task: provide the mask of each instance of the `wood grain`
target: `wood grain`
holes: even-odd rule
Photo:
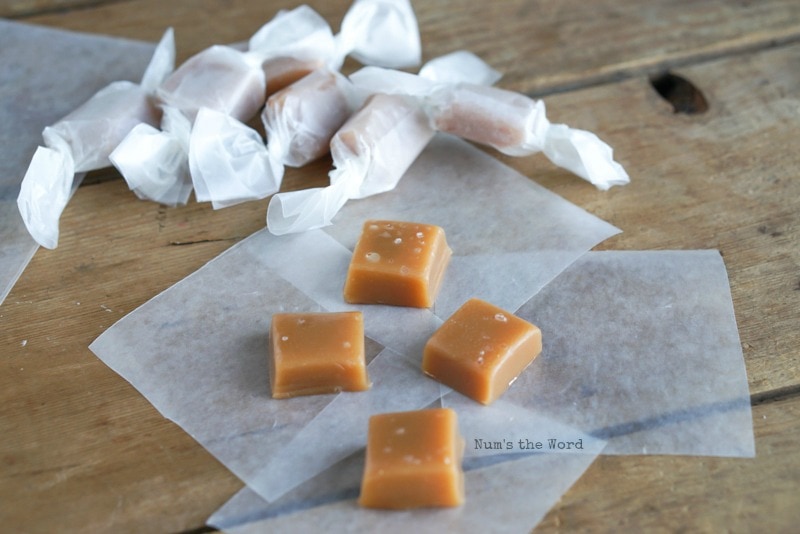
[[[597,0],[589,3],[578,0],[507,0],[485,4],[468,0],[441,0],[414,3],[421,30],[425,59],[462,48],[473,51],[504,73],[503,87],[537,95],[616,80],[659,69],[800,40],[800,4],[793,0],[729,1],[656,0],[643,5],[636,0]],[[247,39],[258,27],[272,17],[277,9],[290,9],[298,4],[289,0],[258,1],[252,0],[162,2],[158,0],[132,0],[115,2],[93,1],[94,8],[25,17],[27,21],[85,31],[156,41],[167,25],[175,27],[179,56],[185,58],[210,45]],[[325,1],[306,1],[337,29],[350,2],[346,0]],[[71,0],[38,0],[39,6],[66,4]]]
[[[535,532],[753,532],[792,532],[800,520],[800,510],[797,506],[797,482],[800,478],[800,451],[797,446],[800,436],[796,422],[800,414],[800,402],[795,398],[754,406],[754,427],[757,445],[757,457],[753,459],[733,459],[706,457],[659,456],[631,457],[601,456],[538,526]]]
[[[720,249],[725,259],[753,398],[757,456],[753,460],[651,456],[601,457],[537,528],[542,531],[699,530],[790,531],[800,518],[796,494],[800,471],[797,420],[800,410],[800,223],[800,163],[792,146],[800,116],[800,7],[795,0],[751,2],[660,0],[643,4],[632,0],[469,2],[465,0],[415,1],[426,59],[459,48],[471,49],[505,73],[501,86],[546,97],[550,119],[594,131],[610,143],[633,178],[631,185],[604,193],[552,166],[543,157],[496,157],[553,191],[624,230],[598,249]],[[215,211],[203,203],[170,209],[136,200],[114,170],[92,173],[63,214],[61,245],[54,251],[40,250],[0,309],[0,520],[3,530],[33,532],[101,531],[170,532],[195,529],[242,484],[86,348],[105,328],[264,225],[266,200]],[[0,15],[50,26],[155,41],[167,26],[175,26],[181,60],[211,44],[244,40],[280,8],[295,7],[289,0],[117,1],[21,0],[0,6]],[[678,114],[655,92],[648,78],[668,67],[689,80],[704,94],[710,109],[695,115]],[[284,190],[325,184],[330,159],[288,173]],[[337,28],[350,1],[308,2]]]
[[[800,369],[797,364],[800,331],[796,327],[800,305],[800,185],[796,154],[787,148],[800,117],[797,89],[800,85],[800,45],[791,45],[777,49],[720,59],[677,70],[705,93],[710,109],[701,115],[676,114],[654,91],[645,76],[606,86],[547,97],[551,119],[592,130],[610,143],[632,177],[632,183],[601,196],[538,157],[519,162],[505,156],[502,160],[554,191],[623,229],[623,233],[597,247],[607,249],[719,249],[725,258],[753,395],[800,384]]]

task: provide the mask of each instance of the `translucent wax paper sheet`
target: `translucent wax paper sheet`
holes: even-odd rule
[[[363,470],[363,452],[352,456],[297,490],[274,503],[267,504],[248,488],[244,488],[208,519],[207,523],[230,534],[313,531],[323,524],[330,532],[401,532],[440,533],[444,532],[489,533],[530,532],[595,459],[597,455],[589,452],[578,454],[539,454],[474,459],[465,462],[465,504],[459,508],[400,511],[384,511],[361,508],[356,502]]]
[[[396,189],[386,194],[350,202],[340,213],[333,225],[323,229],[352,251],[360,233],[363,222],[371,217],[420,222],[441,226],[454,253],[433,310],[441,319],[446,319],[471,296],[481,298],[507,310],[515,310],[581,255],[619,230],[541,187],[468,143],[444,134],[439,133],[406,173]]]
[[[36,148],[42,141],[42,130],[68,113],[110,82],[123,79],[139,80],[154,51],[154,44],[52,29],[0,19],[0,156],[0,303],[4,299],[38,247],[25,228],[16,202],[25,171]]]
[[[605,454],[673,454],[748,457],[755,455],[748,383],[724,264],[718,251],[591,252],[580,259],[523,306],[517,314],[539,326],[543,333],[543,352],[508,390],[502,401],[534,411],[608,441]]]
[[[503,76],[500,72],[492,68],[479,57],[467,50],[458,50],[432,59],[422,66],[419,71],[419,77],[425,79],[440,83],[469,83],[490,86],[497,82]]]
[[[264,467],[335,395],[310,396],[276,401],[270,397],[268,374],[268,334],[271,314],[281,312],[360,309],[345,305],[332,294],[340,289],[351,253],[322,231],[281,240],[262,230],[133,312],[99,337],[90,347],[105,363],[132,383],[164,416],[176,422],[238,476],[256,489],[270,482],[259,477]],[[429,310],[385,307],[370,311],[365,317],[365,328],[369,336],[407,353],[416,353],[439,322]],[[423,379],[415,384],[406,377],[403,400],[410,409],[430,403],[440,396],[438,384]],[[404,357],[387,349],[374,356],[383,348],[373,341],[368,368],[372,382],[383,383],[379,368],[372,377],[372,368],[385,359],[389,369],[407,369],[411,366],[392,363]],[[335,289],[314,292],[314,284]],[[401,386],[400,375],[395,374],[397,388]],[[371,395],[361,394],[368,406]],[[306,294],[317,293],[316,302]],[[304,275],[310,284],[302,285]]]
[[[423,531],[518,531],[530,530],[562,493],[541,494],[542,490],[558,488],[564,492],[606,442],[605,454],[682,454],[749,457],[755,453],[747,382],[724,264],[717,251],[659,251],[655,252],[591,252],[579,259],[520,309],[517,314],[540,325],[544,334],[545,350],[500,399],[486,408],[454,392],[444,395],[441,403],[455,409],[466,441],[467,505],[459,511],[383,513],[359,509],[356,503],[364,453],[356,453],[269,505],[246,487],[209,519],[209,524],[234,533],[330,524],[338,531],[373,529],[392,531],[411,527]],[[506,452],[505,460],[521,454],[524,459],[482,469],[483,483],[476,483],[471,465],[497,461],[496,451]],[[481,506],[474,509],[468,505],[480,491]],[[480,523],[487,510],[498,510],[498,515]],[[529,457],[524,455],[531,450],[545,453]],[[591,438],[575,427],[591,430]],[[555,451],[586,454],[546,454]],[[305,436],[317,421],[304,428]],[[530,518],[519,510],[530,510]]]
[[[367,440],[367,422],[371,416],[376,414],[420,409],[439,399],[440,391],[438,383],[421,376],[419,362],[390,352],[384,352],[368,365],[369,378],[373,383],[371,390],[363,394],[355,393],[339,395],[284,447],[275,452],[249,486],[267,501],[273,502],[323,471],[363,449]]]
[[[431,400],[438,400],[441,391],[437,382],[420,376],[420,358],[383,358],[372,361],[369,376],[380,383],[367,395],[342,395],[333,400],[283,449],[274,456],[258,476],[257,486],[250,486],[268,502],[278,502],[281,497],[308,480],[363,449],[367,441],[367,421],[371,415],[424,408]],[[464,397],[456,398],[448,406],[454,408],[458,414],[460,431],[466,442],[465,458],[488,457],[509,454],[529,454],[533,452],[571,453],[576,452],[598,455],[605,445],[605,441],[547,418],[533,411],[500,401],[488,407],[471,402],[458,402]]]
[[[379,364],[398,368],[393,376],[410,376],[421,360],[422,347],[444,317],[469,297],[477,295],[499,300],[499,304],[514,310],[589,248],[618,230],[538,186],[461,140],[443,137],[432,144],[410,170],[403,187],[380,202],[380,196],[352,204],[341,215],[341,223],[328,229],[277,237],[263,229],[118,322],[95,341],[90,347],[100,358],[139,389],[165,416],[175,421],[250,486],[267,495],[276,488],[263,470],[275,454],[287,454],[287,465],[295,465],[301,483],[352,451],[353,441],[346,441],[319,464],[298,462],[302,451],[284,447],[330,402],[332,396],[275,401],[269,397],[266,359],[269,316],[276,311],[361,310],[364,314],[366,335],[387,349],[369,365],[379,377]],[[433,310],[384,306],[353,306],[343,302],[342,291],[353,245],[364,219],[370,216],[416,219],[444,226],[454,252],[441,295],[444,301]],[[404,389],[402,399],[393,399],[376,386],[371,394],[355,400],[361,414],[391,406],[397,409],[421,408],[440,396],[441,387],[417,372],[418,384]],[[343,394],[334,406],[349,406]],[[494,283],[500,289],[486,289]]]
[[[578,453],[599,454],[606,445],[605,440],[586,433],[576,428],[547,417],[528,407],[522,407],[502,398],[486,406],[451,391],[442,398],[441,403],[457,412],[460,428],[465,440],[465,458],[491,457],[500,454],[511,455],[528,454],[532,452],[561,453]]]
[[[44,144],[36,149],[21,184],[18,205],[26,227],[40,245],[50,248],[57,247],[59,218],[72,193],[76,174],[110,166],[109,155],[134,126],[142,121],[152,125],[158,122],[160,114],[152,99],[153,90],[174,66],[174,42],[172,30],[168,29],[157,47],[140,83],[124,80],[113,81],[55,123],[46,127],[42,133]]]
[[[417,96],[431,87],[450,85],[467,80],[473,83],[491,85],[502,76],[477,56],[467,51],[456,51],[434,59],[422,66],[419,76],[389,69],[376,68],[372,71],[380,80],[382,91],[363,86],[348,84],[349,90],[362,104],[337,131],[330,131],[329,139],[334,168],[329,172],[330,186],[278,193],[271,198],[267,213],[267,225],[271,232],[278,235],[325,227],[331,224],[334,217],[349,199],[359,199],[393,190],[408,168],[425,148],[435,134],[431,118]],[[414,89],[401,82],[396,88],[394,82],[398,77],[400,82],[411,81]]]

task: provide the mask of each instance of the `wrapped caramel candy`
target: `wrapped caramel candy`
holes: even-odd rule
[[[277,235],[327,226],[349,198],[361,198],[393,189],[401,177],[433,137],[434,132],[425,114],[414,98],[402,95],[376,94],[369,99],[361,109],[348,120],[331,140],[331,152],[335,167],[330,174],[331,186],[278,194],[272,197],[267,211],[267,220],[270,231]]]
[[[261,116],[265,128],[269,149],[274,159],[292,167],[300,167],[320,157],[328,152],[332,135],[339,129],[361,103],[355,94],[349,81],[341,74],[325,69],[320,69],[289,87],[270,97]]]
[[[522,94],[494,87],[461,81],[457,83],[435,82],[412,74],[375,67],[366,67],[350,76],[353,83],[363,90],[376,93],[407,94],[414,95],[426,111],[435,129],[495,148],[508,155],[523,156],[541,152],[555,164],[570,171],[593,184],[599,189],[606,190],[615,185],[623,185],[629,182],[629,177],[621,165],[613,160],[613,150],[593,133],[559,124],[553,124],[547,119],[544,102],[532,99]]]
[[[326,21],[308,6],[301,6],[291,11],[281,12],[263,26],[250,40],[246,52],[227,46],[213,46],[191,57],[160,85],[156,92],[165,117],[159,128],[146,124],[137,125],[111,155],[110,159],[123,176],[131,189],[141,198],[169,205],[186,204],[193,186],[189,170],[188,156],[192,124],[201,108],[208,108],[236,120],[247,121],[259,111],[266,97],[268,73],[263,70],[273,58],[297,58],[304,61],[320,50],[328,49],[334,44],[334,37]]]
[[[144,126],[136,130],[116,152],[112,159],[132,189],[142,197],[167,204],[185,203],[188,199],[191,179],[201,201],[211,200],[217,208],[252,198],[261,198],[277,190],[283,172],[259,154],[249,161],[259,169],[271,169],[271,174],[261,181],[249,175],[237,179],[230,192],[222,191],[218,198],[216,184],[208,184],[209,174],[204,169],[217,170],[217,164],[237,171],[247,165],[237,154],[240,163],[231,162],[229,149],[239,150],[238,145],[231,146],[229,140],[244,138],[247,150],[253,149],[254,135],[239,125],[253,118],[264,104],[267,96],[319,68],[338,70],[347,54],[369,64],[397,67],[418,64],[420,55],[419,35],[415,16],[408,0],[356,0],[344,17],[340,34],[334,35],[325,20],[311,8],[304,5],[287,12],[281,12],[252,36],[245,52],[226,46],[214,46],[189,59],[158,88],[158,96],[163,106],[176,108],[193,123],[202,108],[222,115],[206,114],[206,125],[227,126],[217,134],[205,127],[190,140],[184,127],[174,128],[176,121],[162,127],[162,135]],[[214,146],[223,151],[222,160],[211,154],[189,164],[188,155],[191,146]],[[182,191],[184,196],[161,195],[162,191]],[[171,176],[172,184],[166,183]]]
[[[206,108],[200,111],[192,129],[189,154],[190,170],[198,201],[211,201],[215,209],[246,201],[264,198],[278,191],[283,177],[285,166],[300,167],[328,153],[332,137],[354,111],[364,103],[365,95],[354,90],[348,79],[328,67],[322,67],[269,96],[261,115],[267,139],[266,147],[257,131],[227,116]],[[466,52],[460,52],[437,58],[426,64],[420,71],[434,79],[455,79],[463,73],[481,71],[477,78],[492,83],[500,75],[476,57]],[[358,6],[365,8],[371,3],[361,2],[354,5],[343,26],[347,26]],[[366,61],[386,61],[396,54],[386,54],[385,58],[378,57],[362,58]],[[403,38],[395,37],[392,42],[404,42]]]
[[[362,108],[348,120],[331,139],[330,148],[335,168],[330,173],[330,186],[277,194],[271,200],[268,208],[267,221],[270,231],[277,235],[327,226],[348,199],[363,198],[393,189],[405,172],[431,140],[435,132],[424,109],[414,97],[398,94],[375,94],[370,97],[369,91],[357,90],[358,97],[367,99]],[[457,81],[471,78],[481,83],[494,83],[500,75],[472,53],[461,51],[437,58],[423,66],[419,76],[409,75],[404,79],[418,82],[420,92],[438,84],[435,80]],[[380,69],[386,72],[404,74],[394,70]]]
[[[153,101],[153,91],[173,69],[175,53],[173,33],[170,28],[164,34],[139,85],[125,80],[114,82],[99,91],[90,99],[55,124],[45,128],[43,132],[44,145],[38,148],[22,181],[18,204],[22,218],[29,232],[38,243],[47,248],[56,248],[59,234],[58,222],[72,192],[75,174],[110,166],[109,154],[137,123],[158,124],[160,113]]]
[[[263,198],[278,191],[286,165],[299,167],[328,153],[330,139],[358,106],[358,100],[349,81],[342,75],[326,68],[321,68],[274,94],[269,98],[261,115],[268,141],[266,146],[257,132],[242,123],[210,109],[201,109],[191,134],[189,157],[191,172],[198,201],[212,201],[215,209],[245,201]]]

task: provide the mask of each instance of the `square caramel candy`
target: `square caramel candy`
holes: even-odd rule
[[[369,421],[365,468],[358,502],[363,507],[389,509],[405,509],[425,507],[454,507],[464,503],[464,477],[461,465],[465,443],[459,432],[456,413],[452,409],[441,408],[403,412],[379,414],[371,417]]]
[[[341,312],[337,313],[281,313],[273,315],[270,331],[270,353],[269,368],[272,397],[278,399],[306,395],[333,393],[344,391],[364,391],[370,387],[366,369],[365,358],[363,317],[362,312]]]
[[[427,342],[423,352],[422,368],[424,373],[459,392],[483,404],[489,404],[502,395],[519,375],[542,350],[541,332],[538,327],[485,301],[473,298],[468,301],[443,323]]]
[[[344,298],[348,303],[379,304],[427,308],[432,307],[442,281],[444,273],[452,253],[446,242],[444,230],[438,226],[411,222],[379,220],[368,220],[364,225],[350,264],[344,289]]]

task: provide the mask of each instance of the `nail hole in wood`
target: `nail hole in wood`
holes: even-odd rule
[[[657,91],[660,96],[671,104],[675,113],[696,114],[705,113],[708,109],[708,103],[702,92],[693,84],[687,79],[668,71],[650,78],[650,84]]]

